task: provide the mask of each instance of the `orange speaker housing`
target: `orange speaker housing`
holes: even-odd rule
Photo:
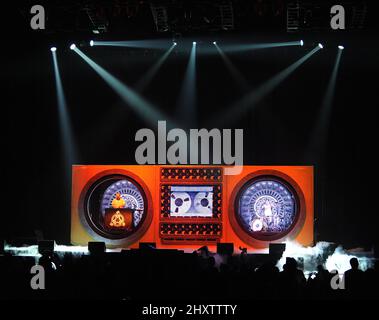
[[[86,166],[76,165],[72,167],[72,195],[71,218],[71,243],[75,245],[86,245],[90,241],[101,241],[106,243],[108,248],[120,247],[124,248],[131,247],[138,247],[138,242],[155,242],[156,218],[154,206],[157,206],[158,196],[156,167],[152,166],[118,166],[94,165]],[[121,239],[110,239],[101,234],[97,233],[91,226],[84,216],[84,204],[87,194],[95,183],[103,178],[112,175],[121,175],[133,179],[142,189],[145,194],[147,204],[145,221],[138,231],[128,237]]]
[[[244,166],[242,171],[239,175],[231,176],[226,176],[226,180],[227,190],[226,194],[227,202],[227,213],[224,217],[224,222],[226,229],[225,241],[234,243],[235,247],[258,248],[266,248],[270,242],[276,242],[295,241],[302,245],[307,246],[313,245],[314,237],[314,184],[313,167],[307,166]],[[295,224],[288,234],[278,239],[269,239],[266,241],[255,239],[249,236],[238,223],[235,215],[237,196],[245,184],[249,181],[260,176],[267,176],[276,177],[288,183],[293,189],[297,195],[298,199],[298,218]]]
[[[270,242],[283,242],[289,240],[293,240],[305,246],[312,245],[314,236],[313,227],[314,216],[313,207],[314,196],[313,181],[313,167],[301,166],[244,166],[241,173],[237,175],[225,175],[225,166],[124,165],[75,165],[72,169],[71,239],[73,245],[86,245],[90,241],[104,241],[109,248],[137,248],[140,242],[155,242],[157,248],[173,248],[194,250],[206,244],[214,252],[218,242],[232,242],[236,248],[243,247],[251,251],[268,247]],[[284,236],[277,238],[257,239],[247,232],[238,221],[236,214],[239,196],[247,183],[253,179],[266,176],[281,178],[294,192],[298,198],[296,220],[291,228]],[[108,177],[115,176],[125,177],[134,183],[140,190],[145,204],[143,218],[135,231],[122,237],[115,238],[109,237],[98,230],[86,213],[86,201],[93,192],[93,186]],[[212,190],[213,195],[211,208],[207,212],[207,216],[186,217],[170,215],[170,189],[179,188]]]

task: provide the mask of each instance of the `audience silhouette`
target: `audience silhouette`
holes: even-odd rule
[[[267,255],[249,255],[243,252],[239,255],[217,255],[204,248],[189,255],[181,251],[169,250],[130,250],[119,253],[105,253],[101,255],[80,255],[67,253],[62,256],[52,255],[43,255],[37,262],[45,268],[46,278],[46,291],[37,292],[30,287],[31,274],[30,269],[36,262],[34,257],[12,256],[8,253],[0,257],[0,299],[101,299],[134,300],[156,298],[171,301],[182,301],[188,299],[235,299],[247,301],[257,299],[328,299],[377,298],[378,269],[369,269],[365,272],[359,269],[359,261],[355,258],[350,259],[351,269],[345,272],[344,277],[345,289],[333,290],[331,286],[332,274],[321,265],[317,266],[317,271],[305,276],[296,259],[288,257],[281,273],[277,267],[277,260]]]

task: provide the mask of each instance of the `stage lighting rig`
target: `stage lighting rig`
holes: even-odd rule
[[[169,3],[166,1],[151,1],[150,6],[151,11],[153,16],[156,27],[157,32],[165,32],[169,31],[168,16],[168,7]]]
[[[233,5],[231,1],[220,1],[218,5],[218,7],[220,14],[220,26],[222,30],[233,30],[235,26],[234,17],[234,10]]]
[[[311,31],[324,30],[332,30],[330,25],[331,21],[331,9],[334,3],[327,1],[315,0],[317,1],[303,0],[293,0],[287,2],[287,32]],[[341,5],[343,6],[346,15],[345,19],[346,23],[346,29],[361,29],[366,25],[367,9],[366,1],[352,0],[354,1],[341,1]]]
[[[235,27],[233,2],[230,0],[202,0],[190,1],[192,0],[180,1],[155,0],[150,2],[150,7],[154,20],[157,32],[183,32],[207,30],[211,31],[222,30],[233,30]]]
[[[92,4],[87,4],[83,9],[87,16],[91,24],[92,31],[94,34],[98,34],[107,32],[109,23],[108,19],[106,18],[105,11],[101,8],[96,6]]]

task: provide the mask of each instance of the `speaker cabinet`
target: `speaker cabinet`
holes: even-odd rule
[[[304,246],[313,245],[313,167],[271,166],[244,166],[239,175],[225,175],[225,166],[152,166],[148,165],[124,166],[110,166],[92,165],[90,166],[73,166],[71,220],[71,243],[77,245],[85,245],[91,241],[104,242],[109,248],[138,248],[139,243],[156,243],[156,248],[167,249],[184,249],[193,250],[205,245],[214,251],[222,244],[230,243],[237,247],[246,248],[250,251],[268,247],[270,243],[280,243],[293,240]]]

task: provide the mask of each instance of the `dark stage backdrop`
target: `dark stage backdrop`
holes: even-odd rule
[[[230,55],[231,59],[253,89],[301,57],[319,41],[333,45],[333,49],[326,49],[316,54],[267,97],[252,111],[247,112],[232,123],[225,124],[225,128],[241,128],[245,129],[244,144],[244,163],[254,165],[314,165],[316,184],[316,240],[336,241],[347,246],[368,245],[378,242],[378,225],[377,140],[378,46],[374,33],[343,34],[342,38],[346,48],[343,52],[332,111],[325,153],[313,152],[306,158],[306,152],[334,63],[340,36],[319,34],[290,36],[284,33],[270,34],[261,33],[253,35],[232,35],[224,41],[251,38],[251,42],[285,41],[303,38],[311,46],[270,49]],[[46,238],[50,238],[68,244],[70,227],[70,180],[65,167],[59,126],[53,68],[50,49],[51,43],[58,46],[57,54],[78,150],[77,164],[134,164],[135,141],[134,136],[138,129],[150,126],[126,105],[87,64],[68,48],[70,36],[38,34],[29,31],[21,17],[13,30],[6,33],[7,45],[2,51],[3,59],[2,77],[5,81],[5,97],[2,104],[3,121],[2,130],[3,143],[2,190],[2,211],[0,223],[2,237],[10,238],[31,236],[36,229],[42,230]],[[223,113],[231,103],[248,92],[237,85],[218,55],[203,55],[199,52],[197,59],[197,128],[212,126],[214,112]],[[83,51],[104,68],[127,84],[133,86],[163,52],[158,51],[105,47],[84,47]],[[143,95],[166,113],[174,114],[189,55],[189,50],[171,55]],[[90,40],[90,36],[77,34],[76,39]],[[218,35],[218,42],[222,43],[223,37]]]

